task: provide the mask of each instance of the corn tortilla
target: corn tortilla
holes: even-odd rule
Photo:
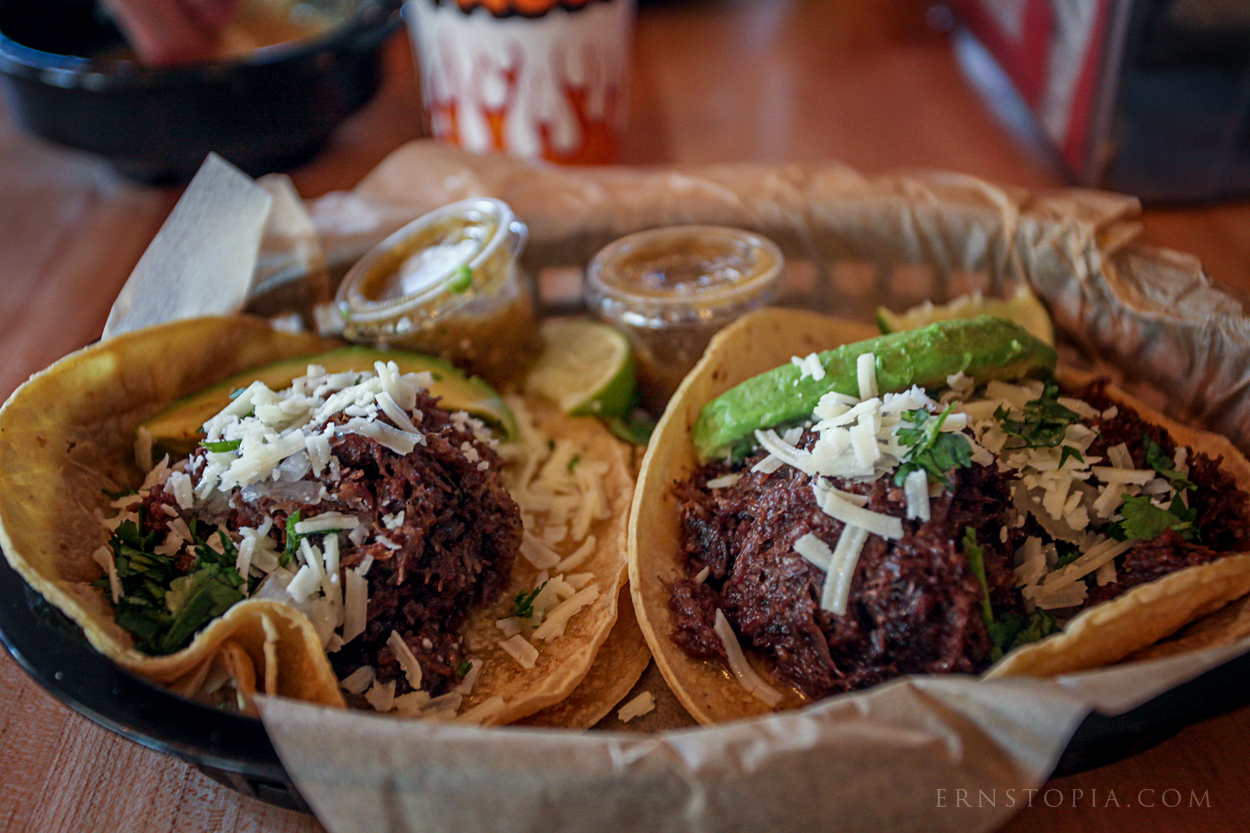
[[[701,723],[711,724],[758,716],[772,711],[738,684],[720,665],[691,658],[669,639],[675,620],[669,606],[669,586],[681,576],[680,527],[673,485],[689,476],[698,466],[689,435],[704,404],[743,381],[800,356],[873,337],[879,332],[869,325],[799,310],[763,309],[742,318],[718,334],[676,392],[656,428],[642,466],[629,523],[630,586],[640,625],[662,674],[684,707]],[[1206,565],[1189,568],[1135,588],[1074,618],[1062,632],[1014,651],[988,671],[986,676],[1048,676],[1116,663],[1250,592],[1250,555],[1233,554]],[[1166,427],[1178,443],[1224,459],[1222,464],[1243,491],[1250,491],[1250,466],[1228,439],[1180,425],[1114,389],[1108,391],[1116,400],[1139,411],[1144,418]],[[797,691],[775,678],[761,661],[747,653],[757,671],[786,696],[779,708],[792,708],[807,702]],[[1230,627],[1225,634],[1205,635],[1206,645],[1235,640],[1237,631]],[[1064,370],[1060,380],[1078,386],[1091,377]]]
[[[220,688],[223,674],[229,679],[226,687],[246,709],[255,693],[277,694],[331,706],[345,705],[336,678],[310,622],[293,608],[270,600],[244,600],[206,626],[186,648],[168,656],[150,656],[135,649],[130,635],[114,622],[111,601],[91,585],[102,573],[90,555],[109,540],[96,511],[111,515],[108,493],[138,487],[145,474],[134,464],[136,427],[171,402],[250,367],[333,349],[341,343],[317,337],[276,332],[260,319],[236,316],[177,322],[126,334],[67,356],[20,387],[0,411],[0,545],[12,566],[40,593],[77,623],[92,646],[135,674],[187,696],[203,698],[206,683]],[[523,674],[513,661],[488,661],[466,707],[498,695],[506,705],[490,722],[505,722],[557,703],[581,682],[616,619],[618,592],[624,581],[626,516],[633,486],[628,449],[595,420],[570,418],[539,403],[530,403],[541,431],[573,439],[585,456],[608,464],[604,485],[612,513],[593,527],[599,545],[580,570],[593,573],[604,592],[570,622],[565,636],[543,646],[537,668]],[[484,631],[500,616],[508,598],[473,617],[465,633]],[[510,593],[534,584],[520,556]]]

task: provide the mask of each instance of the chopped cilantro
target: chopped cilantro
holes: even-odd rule
[[[524,619],[532,618],[534,615],[533,605],[536,598],[539,593],[548,582],[544,582],[529,592],[523,591],[514,598],[514,605],[512,610],[508,616]]]
[[[217,453],[235,451],[241,446],[241,440],[228,440],[230,441],[210,442],[201,442],[200,445],[210,452]]]
[[[1109,526],[1108,533],[1112,538],[1122,541],[1133,539],[1144,541],[1152,541],[1168,529],[1174,530],[1186,540],[1195,542],[1200,541],[1200,535],[1195,523],[1197,519],[1197,509],[1186,506],[1178,493],[1167,509],[1154,505],[1148,495],[1135,496],[1126,494],[1121,509],[1122,519]]]
[[[1143,432],[1141,436],[1146,453],[1146,465],[1156,471],[1158,475],[1168,481],[1172,488],[1178,492],[1187,489],[1197,489],[1196,485],[1184,476],[1175,468],[1174,461],[1163,451],[1162,447]]]
[[[903,462],[896,470],[894,478],[896,485],[902,485],[910,473],[922,470],[927,472],[931,481],[949,484],[948,473],[957,468],[971,465],[971,447],[966,436],[961,432],[942,432],[941,428],[954,406],[948,406],[940,415],[934,416],[923,408],[904,412],[903,417],[906,426],[898,430],[899,442],[909,447]]]
[[[149,640],[156,654],[172,653],[188,642],[199,629],[245,597],[239,589],[238,573],[230,568],[223,568],[217,565],[209,565],[172,581],[166,597],[170,618],[166,632],[157,638]]]
[[[118,526],[110,540],[121,590],[116,606],[116,622],[135,636],[137,649],[152,654],[170,654],[182,648],[198,630],[244,597],[242,579],[234,568],[234,547],[221,531],[225,553],[219,553],[196,540],[196,570],[180,576],[172,557],[154,553],[156,533],[141,535],[139,523],[127,521]],[[97,585],[108,588],[106,577]]]
[[[971,569],[981,585],[983,591],[982,600],[982,612],[987,627],[992,626],[995,621],[989,595],[989,590],[984,565],[984,549],[978,543],[975,528],[967,526],[962,540],[963,550]]]
[[[456,666],[455,672],[457,677],[464,678],[472,670],[472,662],[466,659]]]
[[[453,278],[448,282],[447,286],[448,290],[454,294],[461,294],[470,288],[473,280],[473,275],[472,271],[468,265],[461,265],[456,271]]]
[[[1004,432],[1018,440],[1020,444],[1012,446],[1008,449],[1055,447],[1062,445],[1068,426],[1080,422],[1080,415],[1058,402],[1058,386],[1051,383],[1046,385],[1040,397],[1025,404],[1021,419],[1011,419],[1009,409],[1001,406],[994,412],[994,417],[1001,425]],[[1061,462],[1073,456],[1080,460],[1084,459],[1076,449],[1069,450],[1065,447]]]
[[[301,520],[301,510],[297,511],[287,517],[286,526],[286,540],[284,550],[279,559],[280,566],[286,567],[291,561],[299,547],[301,541],[306,535],[300,534],[295,531],[295,527]]]
[[[1061,449],[1059,465],[1059,469],[1063,468],[1067,460],[1074,458],[1079,462],[1083,462],[1083,455],[1079,450],[1073,447],[1064,445]]]
[[[568,472],[572,473],[575,467],[581,460],[580,454],[575,454],[570,460],[567,466]]]
[[[1067,542],[1059,541],[1055,542],[1059,552],[1056,562],[1056,568],[1060,568],[1069,565],[1083,554],[1080,548]]]
[[[1024,616],[1009,612],[1001,612],[997,621],[988,628],[991,638],[995,645],[991,655],[995,661],[999,659],[1006,653],[1022,645],[1038,641],[1059,629],[1053,617],[1044,610],[1037,609]]]
[[[974,574],[982,586],[982,612],[987,631],[994,645],[990,658],[996,662],[1006,653],[1020,645],[1036,641],[1058,629],[1053,617],[1038,608],[1026,617],[1007,611],[1001,611],[996,619],[990,600],[988,584],[984,567],[984,548],[978,543],[975,528],[966,527],[962,543],[964,553]]]

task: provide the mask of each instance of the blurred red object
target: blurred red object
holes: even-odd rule
[[[1250,3],[1236,0],[951,0],[951,5],[969,31],[1000,66],[1077,182],[1133,193],[1145,199],[1203,199],[1250,192]]]

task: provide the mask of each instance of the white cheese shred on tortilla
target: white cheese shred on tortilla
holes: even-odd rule
[[[1153,470],[1139,470],[1128,468],[1092,466],[1090,470],[1101,481],[1109,483],[1144,485],[1157,477]]]
[[[539,655],[538,651],[522,634],[518,633],[508,639],[498,642],[499,646],[506,652],[524,669],[533,669]]]
[[[737,682],[751,695],[771,708],[775,708],[783,699],[783,695],[764,681],[749,664],[741,648],[736,635],[722,611],[718,608],[715,614],[714,630],[725,650],[730,669]]]
[[[463,696],[470,695],[484,667],[484,661],[477,658],[469,660],[469,669],[460,682],[452,691]]]
[[[374,710],[380,713],[385,713],[393,710],[395,698],[394,692],[395,686],[395,681],[384,683],[376,679],[372,686],[364,695],[365,699]]]
[[[367,620],[368,582],[358,570],[348,570],[344,576],[344,600],[342,638],[345,643],[350,642],[365,631]]]
[[[1118,468],[1131,470],[1135,468],[1131,454],[1126,443],[1120,443],[1107,449],[1108,458],[1114,467]]]
[[[235,568],[239,575],[246,579],[250,571],[257,540],[255,536],[244,536],[240,542],[237,549],[237,555]]]
[[[1016,586],[1021,586],[1033,584],[1040,580],[1046,573],[1047,566],[1042,544],[1042,539],[1036,536],[1029,536],[1017,553],[1017,565],[1015,569],[1016,581]]]
[[[1134,543],[1133,539],[1121,542],[1113,539],[1106,539],[1091,547],[1071,563],[1047,575],[1042,585],[1042,593],[1046,596],[1052,596],[1058,591],[1091,573],[1130,549]]]
[[[426,440],[423,434],[402,431],[385,423],[365,418],[357,417],[344,424],[343,430],[348,433],[354,433],[372,439],[385,448],[401,455],[410,454],[417,445],[425,445]]]
[[[857,373],[860,400],[867,400],[879,396],[877,378],[875,368],[875,354],[865,353],[857,357]]]
[[[1027,600],[1031,597],[1038,608],[1045,610],[1068,608],[1082,604],[1085,600],[1088,592],[1087,587],[1083,582],[1076,582],[1066,584],[1052,591],[1048,591],[1044,586],[1027,587],[1023,594]]]
[[[499,696],[493,696],[456,717],[454,722],[475,725],[482,724],[500,712],[506,706],[503,698]]]
[[[339,687],[352,694],[361,695],[373,684],[376,674],[375,670],[372,666],[366,665],[357,669],[346,677],[339,681]]]
[[[420,690],[423,674],[419,662],[400,634],[393,629],[387,641],[387,645],[392,651],[403,670],[410,686],[415,690]]]
[[[191,478],[183,472],[171,471],[166,482],[167,486],[172,493],[180,509],[189,510],[194,506],[194,492]],[[172,509],[166,504],[161,504],[166,509]]]
[[[650,691],[644,691],[619,708],[618,713],[618,719],[623,723],[627,723],[636,718],[654,711],[655,707],[655,697]]]
[[[534,632],[532,636],[533,640],[542,639],[549,642],[559,635],[556,631],[584,607],[590,604],[599,597],[600,591],[597,583],[592,583],[558,605],[547,614],[543,622]]]
[[[595,550],[597,542],[594,535],[588,535],[579,548],[556,564],[553,568],[559,573],[565,573],[580,566]]]
[[[122,589],[117,571],[112,549],[107,546],[101,546],[93,553],[92,557],[105,571],[108,577],[113,604],[117,604],[122,594]]]
[[[731,473],[708,481],[706,486],[710,489],[718,489],[730,487],[737,483],[741,478],[741,473]]]
[[[907,518],[926,522],[930,520],[930,509],[928,475],[924,470],[917,470],[908,474],[904,481],[904,488],[907,504]]]
[[[783,463],[791,466],[809,475],[813,475],[817,473],[812,455],[797,449],[792,445],[786,442],[772,429],[754,431],[756,440],[767,451]]]
[[[377,395],[377,401],[383,413],[392,420],[397,428],[406,433],[416,435],[420,433],[409,417],[399,406],[391,395],[384,391]],[[469,462],[475,462],[472,458]]]
[[[868,530],[846,524],[833,551],[822,590],[821,608],[838,616],[845,615],[848,601],[851,583],[860,554],[869,534]]]
[[[793,549],[796,553],[815,566],[823,570],[827,571],[833,557],[833,551],[824,541],[814,534],[806,533],[795,542]],[[702,582],[696,576],[696,584]],[[700,572],[706,579],[706,573]],[[706,566],[703,570],[709,570]]]
[[[306,602],[311,594],[320,587],[320,579],[316,572],[307,564],[303,564],[286,587],[287,594],[298,604]]]
[[[791,359],[791,363],[800,369],[800,380],[809,377],[816,381],[822,380],[825,376],[826,372],[819,359],[819,355],[814,352],[805,357],[793,356]]]
[[[296,523],[294,527],[295,534],[304,535],[335,530],[352,530],[361,524],[356,516],[333,512],[328,512]]]
[[[544,541],[527,530],[523,530],[520,553],[538,570],[549,569],[558,565],[562,560],[559,554],[552,549]]]
[[[859,527],[887,539],[898,539],[903,537],[902,519],[877,512],[856,505],[841,497],[820,480],[814,480],[812,485],[819,508],[826,514],[848,525]]]

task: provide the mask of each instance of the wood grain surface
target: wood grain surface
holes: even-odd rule
[[[673,0],[644,3],[638,16],[631,115],[622,162],[637,163],[838,159],[871,173],[910,167],[948,168],[1032,188],[1062,185],[1062,176],[1039,154],[1011,139],[961,72],[949,35],[927,23],[928,5],[914,0]],[[97,337],[116,292],[178,196],[177,190],[146,188],[121,179],[97,159],[47,145],[21,132],[0,108],[0,383],[3,398],[26,376]],[[5,654],[0,665],[0,831],[315,831],[321,827],[310,817],[271,808],[215,784],[185,764],[119,738],[72,713],[41,690]],[[1241,763],[1250,739],[1250,710],[1242,710],[1186,729],[1152,750],[1102,769],[1055,781],[1006,827],[1006,831],[1244,831],[1250,802],[1250,771]],[[380,96],[341,130],[325,154],[291,175],[305,197],[350,186],[390,150],[419,133],[417,93],[408,45],[401,35],[389,46],[387,82]],[[1146,240],[1199,255],[1218,282],[1242,295],[1250,291],[1250,204],[1152,208],[1144,218]],[[1179,790],[1182,806],[1163,807],[1165,790]]]

